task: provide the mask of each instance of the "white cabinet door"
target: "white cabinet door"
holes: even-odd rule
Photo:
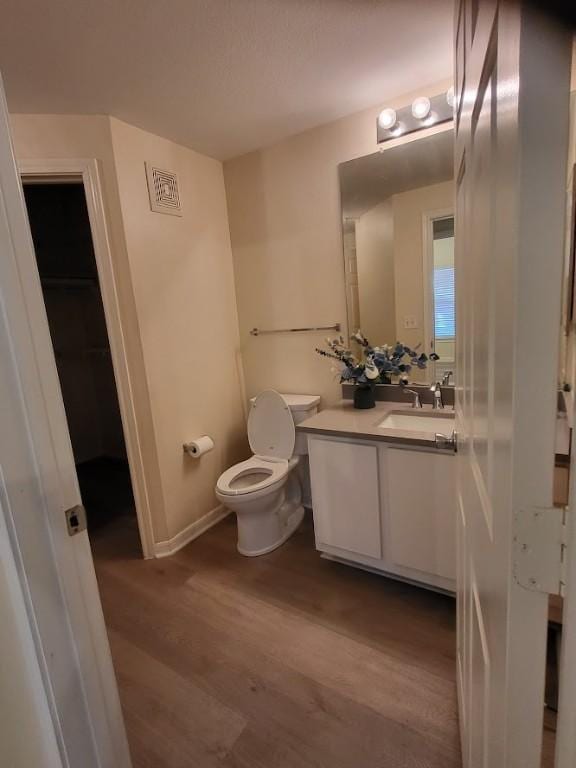
[[[315,534],[318,548],[322,549],[323,545],[338,548],[373,558],[381,558],[382,552],[379,497],[378,450],[376,446],[350,443],[326,439],[309,438],[309,449]]]
[[[386,555],[394,564],[453,580],[456,578],[456,551],[455,540],[456,518],[455,477],[454,456],[420,451],[389,448],[383,452],[383,490],[387,508]]]

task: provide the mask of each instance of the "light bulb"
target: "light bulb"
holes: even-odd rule
[[[454,88],[452,85],[447,92],[446,95],[446,99],[449,106],[453,108],[454,106]]]
[[[397,138],[400,136],[404,133],[405,127],[401,122],[397,122],[391,131],[391,135],[395,138]]]
[[[426,127],[430,127],[436,123],[438,118],[436,112],[432,112],[422,121],[422,125]]]
[[[397,118],[396,111],[391,108],[386,108],[379,113],[378,119],[378,123],[381,128],[385,130],[390,130],[396,123]]]
[[[430,101],[427,97],[418,97],[412,104],[412,115],[417,119],[425,119],[428,115],[430,111],[431,106]]]

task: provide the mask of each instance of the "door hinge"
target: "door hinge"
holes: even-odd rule
[[[566,529],[567,509],[562,507],[522,509],[514,515],[513,570],[515,581],[528,590],[560,595],[564,595],[566,562],[566,550],[567,534]]]
[[[87,529],[87,520],[86,511],[83,505],[79,504],[70,508],[65,511],[65,516],[67,525],[68,535],[73,536]]]

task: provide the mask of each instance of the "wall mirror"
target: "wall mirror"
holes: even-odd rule
[[[392,344],[399,340],[411,347],[418,346],[428,354],[434,350],[441,359],[423,371],[411,371],[411,379],[421,382],[441,380],[448,371],[454,372],[456,328],[455,315],[453,133],[452,128],[340,164],[339,173],[343,228],[343,245],[349,334],[360,328],[373,345]]]

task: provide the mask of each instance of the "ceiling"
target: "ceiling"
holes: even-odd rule
[[[392,148],[340,164],[339,169],[342,210],[343,218],[357,218],[392,195],[453,179],[453,160],[454,150],[452,130],[447,130],[427,137],[420,138]]]
[[[0,0],[0,69],[3,74],[10,111],[28,113],[108,114],[217,158],[225,159],[271,144],[284,138],[451,76],[453,0],[221,0],[49,0]]]

